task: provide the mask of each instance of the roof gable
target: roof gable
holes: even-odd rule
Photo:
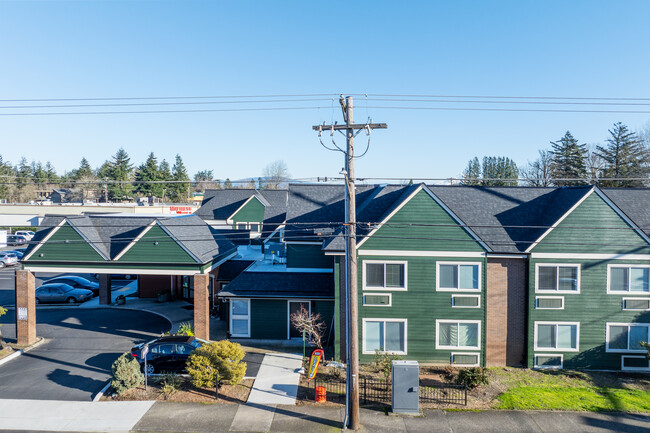
[[[47,236],[40,241],[25,257],[25,259],[33,262],[42,261],[96,262],[105,262],[106,258],[101,255],[65,218],[56,227],[51,228]]]
[[[198,262],[184,248],[158,224],[151,224],[143,235],[130,245],[130,248],[117,258],[116,261],[123,262],[138,262],[143,263],[147,262],[170,263],[189,263],[193,264]]]
[[[595,187],[578,202],[541,237],[535,241],[527,251],[534,253],[592,253],[596,251],[600,253],[623,254],[629,253],[644,254],[650,253],[650,240],[608,197]]]
[[[461,220],[430,191],[422,185],[407,187],[403,194],[386,213],[379,224],[363,239],[359,243],[356,247],[365,249],[414,250],[422,250],[443,251],[447,250],[462,251],[490,251],[487,246],[463,224]]]

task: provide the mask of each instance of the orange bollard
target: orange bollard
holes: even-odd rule
[[[316,401],[317,403],[321,403],[326,402],[326,388],[323,386],[317,386],[315,389],[315,395]]]

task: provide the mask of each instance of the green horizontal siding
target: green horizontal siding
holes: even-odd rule
[[[251,299],[251,338],[256,339],[287,339],[288,322],[287,300],[273,300]]]
[[[484,251],[480,244],[464,229],[432,198],[425,191],[420,191],[391,218],[386,225],[381,226],[361,247],[362,249],[379,250],[384,249],[388,250],[449,251]]]
[[[321,248],[321,245],[299,244],[287,244],[287,268],[321,268],[332,269],[334,261],[332,256],[325,256]]]
[[[248,203],[232,215],[231,220],[232,218],[235,228],[237,222],[257,222],[261,224],[263,222],[264,218],[265,207],[257,198],[253,197]]]
[[[95,262],[100,262],[104,263],[105,259],[91,246],[82,237],[74,228],[65,222],[30,258],[25,264],[37,263],[44,261],[60,261],[65,262],[72,261]]]
[[[529,294],[528,367],[534,367],[534,353],[564,353],[564,368],[620,370],[621,353],[607,353],[605,349],[606,322],[650,323],[650,311],[622,311],[622,297],[645,297],[632,294],[623,295],[607,293],[607,265],[613,263],[622,265],[627,264],[650,264],[650,261],[627,261],[619,260],[611,261],[595,260],[531,259],[529,263]],[[534,352],[534,321],[555,321],[580,322],[579,352],[564,352],[560,350],[541,352]],[[580,281],[580,294],[571,294],[535,293],[535,271],[537,263],[564,263],[581,265]],[[535,296],[564,296],[564,310],[541,310],[535,308]]]
[[[619,253],[650,254],[650,245],[635,231],[601,198],[595,192],[586,199],[538,244],[531,251],[535,253]]]
[[[334,322],[334,301],[320,300],[314,300],[311,302],[312,314],[321,314],[321,320],[325,323],[326,327],[325,333],[323,337],[323,344],[326,345],[333,342],[334,334],[334,328],[337,326]]]
[[[155,225],[141,238],[117,261],[118,263],[127,262],[154,263],[196,263],[196,261],[161,228],[157,225]]]
[[[373,361],[374,355],[363,355],[363,319],[383,319],[392,318],[407,319],[407,355],[401,356],[405,359],[439,363],[450,363],[451,352],[480,352],[481,365],[484,365],[485,329],[485,302],[486,260],[481,258],[403,257],[393,256],[389,257],[359,256],[359,300],[360,362],[368,363]],[[481,264],[481,289],[476,294],[481,294],[481,308],[452,308],[451,301],[452,294],[470,294],[466,292],[446,292],[436,291],[436,264],[438,262],[472,262]],[[362,290],[363,260],[394,260],[407,261],[407,291],[390,291]],[[481,320],[480,350],[436,350],[436,319],[453,320]],[[374,306],[363,306],[363,293],[392,293],[392,307]]]

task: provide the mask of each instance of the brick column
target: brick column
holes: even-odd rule
[[[99,305],[109,305],[112,303],[111,294],[111,274],[99,274]]]
[[[16,327],[17,343],[21,345],[26,345],[33,344],[36,340],[36,321],[35,298],[35,280],[34,276],[30,271],[22,270],[16,270],[15,290],[16,300]]]
[[[209,274],[196,274],[193,276],[194,294],[194,333],[196,337],[209,341],[210,333],[209,298]]]

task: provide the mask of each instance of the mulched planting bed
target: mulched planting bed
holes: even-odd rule
[[[102,397],[101,401],[121,401],[148,400],[178,402],[207,403],[236,403],[241,404],[246,402],[254,381],[253,379],[244,379],[239,385],[222,385],[219,389],[219,399],[215,398],[215,388],[198,388],[193,386],[188,378],[178,377],[177,375],[179,382],[175,387],[164,386],[164,377],[149,379],[148,389],[145,391],[144,385],[134,389],[129,390],[120,395],[115,394],[110,390]]]

